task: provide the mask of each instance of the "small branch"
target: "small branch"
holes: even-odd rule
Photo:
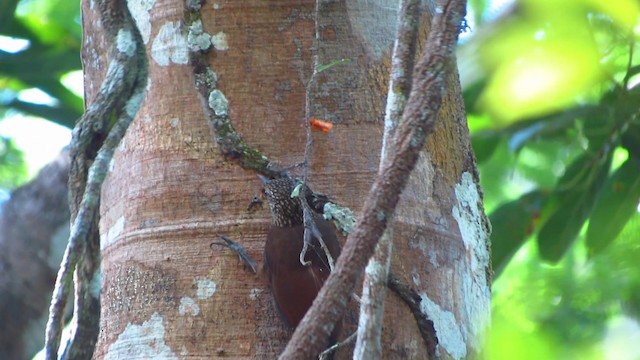
[[[144,97],[147,77],[147,65],[143,42],[124,1],[100,0],[98,5],[110,48],[111,61],[104,81],[98,94],[76,126],[71,147],[70,194],[72,214],[72,227],[69,242],[58,275],[51,303],[45,343],[46,359],[52,360],[57,358],[63,324],[63,314],[71,287],[72,277],[75,271],[76,288],[75,315],[76,329],[62,358],[81,359],[92,357],[98,332],[100,275],[99,277],[99,240],[97,228],[101,188],[115,150],[136,113]]]
[[[420,1],[416,0],[402,0],[399,5],[399,13],[397,23],[396,39],[394,45],[391,61],[391,70],[389,87],[386,106],[384,123],[385,125],[382,149],[382,159],[387,159],[394,151],[393,146],[390,142],[395,134],[395,130],[400,122],[406,103],[410,93],[412,84],[412,74],[417,43],[417,36],[420,13]]]
[[[392,140],[403,113],[405,105],[411,89],[412,73],[416,48],[417,36],[420,12],[418,0],[401,0],[399,6],[396,37],[391,62],[391,76],[387,99],[380,164],[381,168],[389,159],[395,150]],[[393,226],[389,218],[389,224],[365,270],[357,340],[354,350],[354,359],[380,359],[382,355],[381,337],[387,286],[387,278],[389,274],[391,256],[393,249]]]
[[[319,356],[319,360],[326,360],[330,358],[331,354],[338,350],[338,349],[347,345],[354,341],[356,337],[356,333],[354,332],[348,337],[343,341],[335,344],[323,351]]]
[[[379,173],[366,199],[355,230],[349,237],[346,245],[336,265],[336,271],[332,273],[320,291],[320,301],[315,301],[297,328],[280,359],[312,359],[320,353],[336,322],[344,311],[350,295],[355,288],[356,280],[374,251],[377,243],[385,229],[418,158],[427,136],[433,131],[435,120],[443,101],[445,71],[453,54],[461,22],[465,12],[466,0],[450,0],[444,3],[441,12],[437,10],[424,54],[414,69],[414,83],[402,119],[394,137],[395,152]]]
[[[334,260],[328,249],[316,224],[313,218],[313,210],[311,209],[305,196],[300,196],[299,199],[301,203],[303,211],[303,220],[305,229],[304,236],[303,248],[300,254],[300,261],[303,266],[307,266],[311,263],[304,260],[306,253],[308,250],[308,245],[312,243],[313,237],[317,239],[326,256],[330,270],[330,271],[334,271]],[[303,185],[307,193],[309,190],[307,187]]]
[[[306,137],[303,165],[303,181],[299,198],[303,212],[304,238],[303,247],[299,256],[300,262],[304,267],[310,265],[310,262],[305,261],[306,252],[308,251],[308,247],[314,237],[318,239],[327,256],[330,266],[331,271],[333,271],[333,259],[325,245],[314,221],[306,199],[308,195],[308,189],[307,185],[313,141],[313,134],[311,130],[310,120],[311,116],[310,92],[317,79],[317,73],[318,55],[314,52],[313,56],[312,73],[305,87],[305,117],[303,120],[305,125]],[[320,2],[316,1],[315,17],[316,19],[315,23],[314,44],[318,41],[319,37],[318,21],[319,3]]]

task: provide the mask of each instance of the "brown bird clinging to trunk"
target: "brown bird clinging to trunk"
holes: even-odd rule
[[[303,212],[299,198],[290,196],[296,184],[292,178],[282,178],[269,180],[259,175],[264,184],[264,191],[267,197],[272,216],[272,222],[270,226],[265,246],[265,269],[269,277],[270,287],[274,297],[278,310],[288,325],[295,328],[304,316],[330,273],[329,264],[324,251],[314,237],[306,253],[305,260],[311,263],[307,266],[302,265],[300,259],[304,238]],[[340,248],[334,226],[324,219],[321,214],[314,211],[316,202],[311,190],[307,189],[307,202],[311,206],[313,219],[330,253],[335,261],[340,253]],[[334,331],[331,341],[335,342],[337,332]]]

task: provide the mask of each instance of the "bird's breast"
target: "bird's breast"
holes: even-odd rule
[[[295,327],[303,317],[317,295],[324,282],[330,274],[330,270],[327,259],[323,250],[316,239],[310,245],[305,257],[305,261],[310,261],[311,265],[305,266],[300,263],[300,254],[303,247],[304,227],[300,225],[289,227],[280,227],[271,225],[265,246],[265,267],[269,275],[270,285],[277,307],[289,325]],[[339,254],[339,243],[335,234],[335,230],[332,225],[323,219],[317,219],[316,224],[326,245],[335,261]]]

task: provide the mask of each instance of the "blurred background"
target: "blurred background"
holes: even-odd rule
[[[468,27],[461,36],[458,62],[473,143],[479,166],[486,208],[493,226],[492,245],[494,276],[492,313],[493,325],[487,340],[487,359],[640,359],[640,50],[640,3],[636,0],[469,0]],[[81,34],[78,1],[59,0],[5,0],[0,3],[0,202],[4,202],[0,216],[7,218],[9,203],[26,203],[20,197],[44,165],[54,161],[70,139],[70,129],[83,110],[80,56]],[[6,259],[0,262],[0,318],[3,327],[16,317],[15,305],[6,293],[12,282],[4,277],[10,272]],[[0,249],[4,249],[12,238],[6,228],[0,228]],[[48,264],[53,277],[60,260]],[[1,308],[11,307],[13,315],[6,315]]]

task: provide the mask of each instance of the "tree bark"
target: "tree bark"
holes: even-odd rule
[[[12,192],[11,198],[4,203],[0,212],[0,319],[0,359],[31,359],[44,345],[44,331],[47,319],[47,309],[55,281],[56,271],[60,263],[69,231],[69,209],[67,199],[68,187],[69,153],[65,150],[53,161],[42,169],[35,179]]]
[[[334,201],[358,210],[378,168],[390,54],[397,10],[393,1],[323,2],[322,11],[316,12],[316,1],[208,1],[201,6],[195,1],[149,1],[128,3],[148,48],[150,80],[146,100],[118,150],[103,189],[101,203],[102,297],[101,329],[94,358],[141,356],[274,359],[279,355],[291,335],[278,316],[265,281],[245,271],[234,253],[222,247],[209,247],[220,233],[237,240],[253,258],[261,259],[270,216],[266,206],[256,211],[247,208],[253,197],[260,195],[260,184],[253,171],[238,166],[231,153],[224,157],[205,116],[188,50],[203,44],[207,37],[194,30],[193,8],[201,15],[203,32],[213,37],[206,59],[217,80],[214,105],[227,100],[229,119],[244,141],[284,167],[300,163],[304,158],[306,114],[336,123],[330,134],[314,133],[309,182],[313,189],[330,195]],[[434,135],[430,137],[396,212],[392,266],[421,296],[424,310],[435,322],[442,354],[461,359],[478,350],[489,313],[489,276],[487,231],[455,66],[450,65],[445,100]],[[411,312],[396,296],[387,297],[382,358],[423,359],[428,352]],[[93,96],[106,69],[100,26],[88,1],[82,2],[85,39],[83,54],[87,97]],[[319,65],[349,59],[319,74],[311,83],[315,54]]]

